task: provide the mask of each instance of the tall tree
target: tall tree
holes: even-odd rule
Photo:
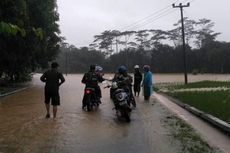
[[[112,47],[113,43],[114,36],[112,32],[109,30],[107,30],[103,32],[99,35],[94,36],[95,39],[94,42],[98,42],[99,49],[100,49],[108,55],[111,55],[113,51]]]
[[[35,46],[31,46],[32,51],[36,49],[34,62],[38,64],[38,65],[42,67],[46,67],[48,63],[48,61],[50,61],[54,59],[58,52],[59,46],[61,39],[59,36],[60,32],[58,23],[57,22],[59,19],[59,15],[57,11],[57,4],[56,0],[27,0],[28,4],[29,14],[29,21],[30,25],[36,28],[41,28],[43,33],[43,39],[40,41],[35,41],[37,40],[31,41],[37,45]]]
[[[0,69],[1,73],[0,74],[4,73],[9,76],[13,80],[17,81],[24,78],[21,77],[26,76],[32,71],[41,66],[47,66],[48,61],[54,59],[57,53],[58,49],[58,44],[60,41],[60,37],[58,36],[59,30],[56,21],[58,21],[58,15],[57,11],[56,0],[16,0],[18,1],[10,0],[4,0],[0,2],[0,48],[1,52]]]
[[[141,48],[148,49],[150,48],[150,42],[148,38],[149,35],[148,30],[141,30],[136,32],[136,36],[135,40],[136,40],[139,46],[137,47]]]
[[[196,37],[195,44],[196,44],[198,48],[200,48],[206,44],[211,42],[215,40],[216,38],[220,33],[217,32],[217,33],[212,30],[212,29],[214,26],[214,22],[210,21],[212,20],[204,19],[200,19],[198,20],[200,21],[196,22],[196,26],[199,28],[196,30]]]

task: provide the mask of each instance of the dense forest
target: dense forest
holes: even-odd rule
[[[30,74],[38,68],[44,68],[48,66],[48,62],[54,60],[59,50],[59,45],[61,41],[61,37],[59,35],[60,31],[57,22],[59,20],[59,16],[57,10],[56,0],[1,0],[0,3],[0,78],[6,79],[12,81],[22,81],[28,78]]]
[[[127,31],[121,32],[117,30],[107,30],[96,36],[94,42],[87,47],[77,48],[75,46],[64,43],[61,46],[61,51],[57,59],[61,66],[61,71],[66,73],[81,73],[87,71],[90,64],[97,64],[102,66],[106,72],[114,72],[119,65],[125,65],[132,73],[134,65],[138,64],[138,65],[142,66],[146,64],[150,65],[153,72],[158,73],[180,73],[184,71],[183,62],[183,56],[180,21],[174,24],[174,29],[167,31],[157,29],[134,31]],[[214,24],[211,20],[205,19],[201,19],[197,21],[186,18],[183,19],[185,24],[187,68],[189,73],[230,73],[230,43],[217,41],[216,38],[220,33],[212,31]]]

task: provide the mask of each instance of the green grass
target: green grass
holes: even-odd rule
[[[180,84],[156,84],[155,87],[157,90],[154,91],[165,91],[167,95],[168,94],[183,102],[188,104],[204,112],[208,113],[229,123],[230,123],[230,90],[214,91],[191,91],[177,92],[177,89],[185,89],[202,88],[206,88],[225,87],[230,88],[230,82],[228,81],[199,81],[201,82],[197,82],[186,84],[188,85]]]
[[[23,83],[25,84],[9,84],[6,86],[1,86],[0,89],[0,95],[7,93],[12,92],[14,91],[28,86],[28,83]]]
[[[230,123],[230,91],[228,90],[226,91],[221,91],[201,92],[181,92],[167,93],[179,100],[190,105],[191,106],[193,106],[198,109],[205,112],[210,114],[227,122]]]
[[[9,87],[0,87],[0,95],[3,94],[17,90],[17,88]]]
[[[217,149],[211,147],[200,137],[198,133],[195,132],[193,128],[180,119],[174,116],[168,118],[166,122],[169,126],[173,137],[181,143],[182,151],[184,153],[219,153],[221,152]]]

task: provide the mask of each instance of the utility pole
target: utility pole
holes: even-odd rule
[[[116,53],[118,53],[118,40],[116,35]]]
[[[185,40],[184,27],[183,12],[183,7],[189,7],[190,5],[190,3],[187,3],[187,5],[182,5],[182,3],[181,3],[177,6],[174,4],[172,4],[173,8],[180,8],[181,13],[181,17],[182,31],[183,48],[183,57],[184,67],[184,71],[185,83],[186,85],[188,81],[187,80],[187,66],[186,57],[185,44]]]
[[[69,44],[65,42],[63,42],[63,44],[65,47],[64,46],[65,50],[64,48],[65,52],[65,68],[66,75],[67,77],[67,72],[68,66],[67,65],[68,61],[67,63],[68,57],[67,53],[69,48]],[[63,64],[63,66],[64,66],[64,65]]]
[[[66,70],[66,77],[68,73],[68,54],[70,47],[70,46],[71,45],[67,44],[66,52],[65,56],[66,54],[65,65],[66,69],[65,67]]]
[[[66,70],[66,77],[67,75],[67,67],[68,69],[67,62],[67,49],[66,51],[66,62],[65,60],[66,64],[65,62]]]

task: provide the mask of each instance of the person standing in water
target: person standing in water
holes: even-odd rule
[[[150,70],[150,66],[148,65],[146,65],[143,67],[144,71],[144,76],[142,84],[143,88],[144,99],[148,101],[152,93],[153,87],[152,78],[152,74]]]
[[[58,72],[57,70],[58,66],[59,66],[57,62],[53,62],[51,65],[51,69],[47,71],[41,76],[40,80],[43,82],[45,82],[45,93],[44,91],[45,99],[45,104],[47,113],[46,114],[46,118],[50,118],[50,102],[51,100],[51,105],[53,105],[53,118],[56,118],[57,110],[57,106],[61,105],[60,104],[59,87],[61,84],[65,82],[65,80],[62,74],[63,73]]]
[[[134,94],[135,96],[139,96],[141,84],[142,78],[142,73],[140,71],[139,65],[135,65],[134,68]]]

